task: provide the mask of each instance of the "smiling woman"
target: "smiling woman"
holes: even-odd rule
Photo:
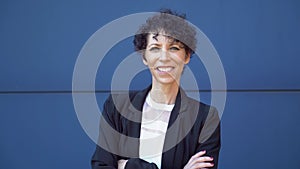
[[[117,149],[121,152],[127,151],[134,155],[126,157],[104,148],[100,146],[97,147],[92,159],[92,165],[93,169],[107,168],[132,169],[142,169],[146,168],[153,169],[178,169],[217,168],[220,145],[220,121],[217,110],[213,107],[202,103],[188,97],[180,86],[181,76],[185,66],[189,61],[196,47],[196,31],[187,22],[184,15],[180,15],[170,10],[163,10],[158,14],[150,17],[137,33],[134,40],[135,50],[141,54],[143,58],[143,62],[150,70],[152,77],[152,83],[148,88],[142,91],[134,92],[129,92],[129,96],[122,94],[111,94],[104,104],[103,119],[115,130],[124,135],[117,137],[113,135],[100,124],[99,145],[104,143],[113,149]],[[124,136],[139,138],[138,144],[129,143],[128,139]],[[133,116],[140,121],[136,122],[125,118],[124,114]]]
[[[170,37],[163,35],[161,31],[159,35],[152,34],[152,33],[148,35],[148,44],[144,53],[143,61],[146,66],[147,64],[152,75],[152,86],[153,92],[150,92],[151,97],[153,97],[154,101],[167,104],[171,104],[175,103],[176,96],[180,82],[180,78],[183,71],[184,65],[188,63],[190,59],[190,53],[186,54],[185,48],[183,48],[183,44],[181,42],[175,41]],[[167,95],[165,92],[161,93],[161,89],[167,92]],[[154,96],[155,93],[158,96]],[[165,97],[159,97],[163,95]]]

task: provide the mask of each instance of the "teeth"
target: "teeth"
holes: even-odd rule
[[[162,72],[168,72],[172,70],[172,67],[158,67],[157,69]]]

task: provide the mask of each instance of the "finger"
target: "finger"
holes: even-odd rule
[[[208,167],[209,168],[214,166],[214,163],[197,163],[193,165],[192,168],[202,169],[203,168],[207,168]]]
[[[202,151],[201,151],[192,156],[189,160],[188,163],[192,165],[196,162],[194,161],[198,159],[196,158],[198,158],[206,153],[206,151],[204,150]]]
[[[194,158],[194,162],[198,163],[203,162],[209,162],[213,161],[213,157],[205,156],[201,156],[203,157],[199,157],[195,159]]]
[[[204,156],[205,157],[200,157],[196,158],[189,162],[189,165],[192,166],[196,166],[200,165],[202,167],[200,168],[207,166],[212,166],[208,164],[213,164],[213,159],[212,157]]]
[[[213,158],[212,157],[204,156],[203,155],[207,152],[205,151],[201,151],[197,153],[193,156],[191,158],[188,163],[188,165],[193,166],[195,164],[203,162],[212,161],[213,161]]]
[[[198,168],[200,165],[201,169],[204,167],[209,167],[213,166],[213,158],[211,157],[206,156],[202,156],[202,157],[195,158],[191,161],[189,163],[190,166],[194,166],[191,168]]]
[[[197,158],[205,154],[207,152],[204,150],[202,151],[201,151],[192,156],[192,158]]]

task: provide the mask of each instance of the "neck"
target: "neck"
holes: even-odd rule
[[[150,95],[153,100],[158,103],[169,104],[174,104],[176,99],[179,87],[177,83],[168,84],[164,84],[156,83],[153,81],[152,86],[150,93]]]

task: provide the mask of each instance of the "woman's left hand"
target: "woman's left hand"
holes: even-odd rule
[[[213,162],[212,164],[213,158],[208,156],[202,156],[207,152],[205,151],[201,151],[195,154],[195,155],[191,157],[187,164],[185,165],[184,169],[203,169],[212,167],[214,166]]]

